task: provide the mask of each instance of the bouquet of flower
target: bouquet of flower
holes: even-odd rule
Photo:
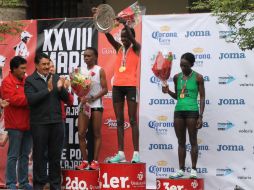
[[[170,75],[171,71],[173,57],[172,52],[169,52],[167,56],[165,58],[163,55],[161,51],[159,51],[156,57],[155,62],[153,65],[152,70],[156,77],[157,77],[162,81],[162,85],[164,86],[168,85],[167,84],[166,80],[167,81]]]
[[[134,3],[120,12],[121,13],[118,13],[117,17],[121,17],[122,19],[126,20],[127,24],[132,27],[133,27],[139,23],[141,15],[144,15],[146,10],[145,11],[145,7],[141,6],[140,5],[138,2],[136,2]],[[115,27],[119,26],[119,21],[118,23],[116,19]]]
[[[81,73],[81,68],[77,68],[72,72],[70,74],[70,81],[72,90],[77,96],[81,98],[87,95],[89,92],[91,85],[92,81],[91,80],[91,75],[85,75]],[[90,118],[91,114],[91,109],[88,103],[84,103],[86,104],[80,104],[81,107],[80,108],[83,112],[84,113]]]
[[[83,97],[83,96],[87,95],[90,89],[91,83],[91,76],[89,75],[85,75],[81,73],[81,69],[79,68],[75,68],[73,72],[70,73],[70,79],[72,91],[79,97]]]

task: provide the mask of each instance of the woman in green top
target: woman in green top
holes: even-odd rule
[[[174,127],[175,131],[178,141],[178,149],[179,165],[180,169],[172,175],[171,174],[170,178],[179,178],[184,176],[185,169],[186,147],[186,129],[188,130],[189,138],[191,146],[191,155],[192,167],[190,175],[190,178],[197,178],[196,164],[197,164],[198,155],[197,132],[202,126],[202,120],[205,104],[205,92],[203,76],[200,74],[192,70],[195,60],[195,56],[191,53],[186,53],[181,56],[180,65],[182,72],[175,75],[173,79],[175,88],[175,92],[172,92],[167,86],[162,88],[162,93],[167,93],[173,98],[177,100],[174,115]],[[198,95],[199,94],[200,104],[198,107]]]

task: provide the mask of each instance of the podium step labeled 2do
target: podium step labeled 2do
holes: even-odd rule
[[[99,171],[97,170],[63,170],[62,173],[62,178],[63,176],[62,183],[62,189],[67,190],[96,190],[100,189],[99,184]]]
[[[136,164],[128,163],[103,163],[101,164],[100,165],[100,186],[101,190],[111,190],[115,189],[128,190],[146,190],[146,167],[145,163],[134,163]]]
[[[185,178],[177,179],[171,179],[159,178],[157,179],[156,180],[156,189],[159,190],[204,190],[204,180],[202,179],[183,179]]]

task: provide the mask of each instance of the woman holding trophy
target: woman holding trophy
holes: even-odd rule
[[[118,151],[118,153],[107,162],[113,163],[126,162],[124,151],[124,108],[125,96],[127,100],[129,121],[132,128],[132,138],[133,142],[134,150],[133,156],[131,162],[134,163],[140,162],[139,151],[139,129],[137,123],[137,82],[137,70],[139,62],[139,58],[141,46],[135,39],[135,33],[134,29],[128,26],[126,20],[120,17],[115,17],[112,9],[109,5],[103,4],[102,6],[97,8],[97,11],[94,16],[95,20],[95,25],[99,31],[104,32],[110,44],[113,46],[117,53],[117,57],[114,66],[114,76],[112,93],[114,110],[117,122]],[[111,27],[105,27],[104,26],[105,30],[102,29],[101,20],[108,20],[112,19],[112,22],[104,22],[104,24],[111,23],[115,20],[116,20],[125,27],[121,31],[121,43],[115,40],[113,36],[109,32]]]

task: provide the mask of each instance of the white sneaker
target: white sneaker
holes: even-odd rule
[[[181,169],[179,170],[173,174],[168,177],[172,179],[177,179],[183,177],[184,175],[184,171]]]
[[[191,169],[190,176],[190,178],[195,179],[197,178],[197,171],[193,169]]]
[[[108,163],[117,163],[126,162],[125,155],[120,155],[119,153],[117,154],[108,161]]]

